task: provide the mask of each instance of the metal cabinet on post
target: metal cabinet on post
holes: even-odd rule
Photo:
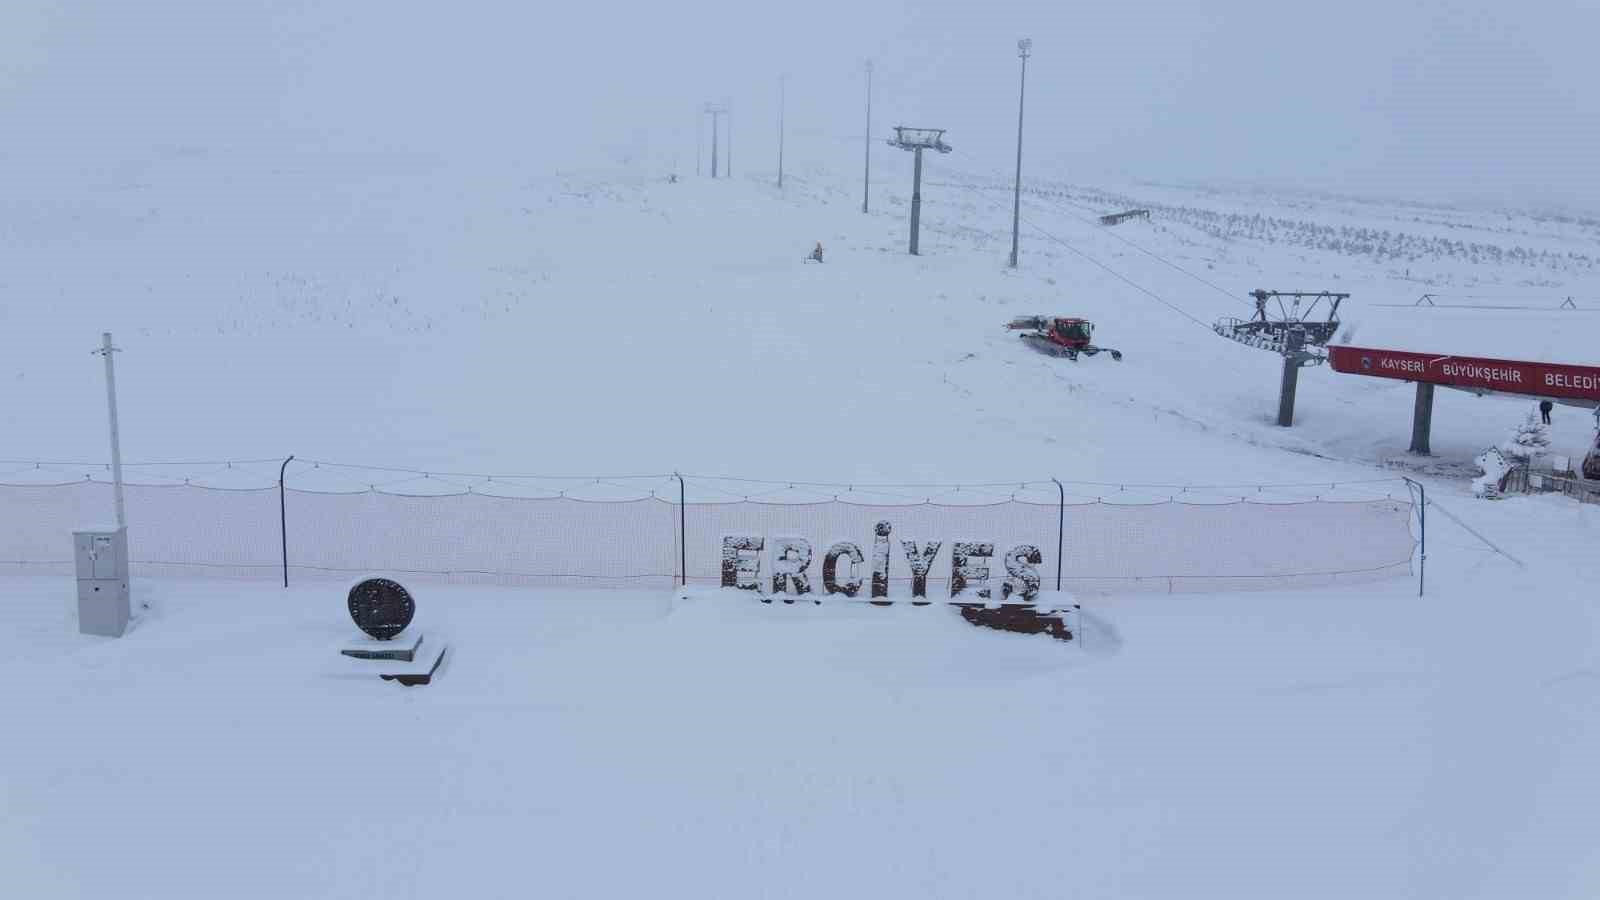
[[[131,616],[128,567],[127,532],[125,527],[111,530],[87,530],[74,532],[75,558],[78,598],[79,633],[115,637],[121,637],[127,629]]]

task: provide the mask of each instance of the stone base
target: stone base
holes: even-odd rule
[[[342,649],[341,654],[347,657],[340,669],[340,676],[349,677],[352,673],[357,677],[375,675],[386,681],[396,681],[405,686],[428,685],[438,672],[449,648],[437,635],[425,644],[420,633],[415,638],[407,638],[390,641],[373,641],[369,643],[385,646],[369,647],[366,641]],[[358,656],[351,652],[387,654],[378,656]]]
[[[1037,607],[1005,606],[992,609],[979,605],[961,604],[960,616],[976,626],[1027,634],[1047,634],[1058,640],[1071,641],[1075,637],[1066,623],[1064,613],[1056,610],[1041,612]]]
[[[395,660],[409,662],[414,661],[419,648],[423,641],[424,635],[420,631],[410,636],[403,636],[388,640],[365,640],[353,641],[340,650],[341,655],[364,660]]]

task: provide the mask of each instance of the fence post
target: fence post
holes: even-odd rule
[[[1064,487],[1059,480],[1052,476],[1051,480],[1057,484],[1059,497],[1058,506],[1058,536],[1057,559],[1057,591],[1062,590],[1062,562],[1064,543]]]
[[[680,473],[673,473],[680,483],[680,511],[679,532],[680,554],[680,585],[686,587],[687,583],[686,542],[686,503],[685,498],[686,492],[684,480]]]
[[[288,588],[287,538],[286,521],[285,476],[287,466],[295,457],[291,454],[283,463],[280,469],[279,487],[280,491],[280,524],[282,559],[283,587]]]
[[[1427,505],[1425,488],[1421,483],[1413,480],[1408,477],[1402,476],[1409,488],[1414,488],[1421,498],[1418,505],[1419,513],[1420,546],[1419,563],[1419,586],[1418,597],[1424,596],[1426,555],[1426,511]]]

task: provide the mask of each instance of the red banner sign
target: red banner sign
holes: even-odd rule
[[[1520,394],[1543,397],[1600,401],[1600,367],[1566,365],[1419,353],[1344,346],[1330,346],[1329,352],[1331,368],[1345,373],[1431,383],[1478,390]]]

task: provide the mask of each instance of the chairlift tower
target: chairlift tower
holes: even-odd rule
[[[922,155],[924,150],[932,149],[942,153],[950,153],[954,149],[942,141],[945,129],[930,129],[895,126],[896,137],[887,142],[892,146],[914,153],[914,176],[911,209],[909,251],[910,255],[919,255],[919,237],[921,194],[920,189],[922,174]]]
[[[1245,321],[1232,316],[1219,319],[1213,327],[1218,334],[1241,343],[1281,355],[1284,361],[1281,381],[1277,425],[1284,427],[1292,427],[1299,368],[1321,364],[1327,361],[1325,348],[1339,328],[1338,309],[1349,293],[1317,292],[1282,292],[1257,289],[1250,294],[1256,305],[1255,316]],[[1325,301],[1326,313],[1320,313]]]

